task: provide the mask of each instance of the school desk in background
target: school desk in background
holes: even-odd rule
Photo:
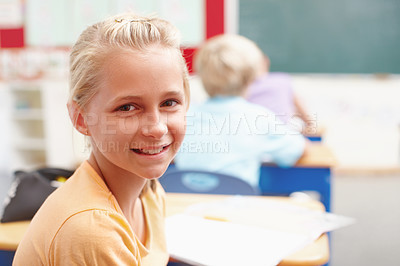
[[[312,192],[316,194],[318,199],[323,203],[327,211],[331,211],[331,170],[336,164],[336,159],[329,147],[320,142],[312,142],[309,147],[306,154],[301,157],[294,167],[287,168],[282,168],[268,161],[267,157],[260,170],[260,178],[258,190],[264,195],[287,196],[295,192]],[[163,176],[160,180],[161,184],[168,183],[165,187],[166,192],[173,192],[188,193],[188,189],[183,189],[179,183],[184,183],[184,180],[181,182],[167,182]],[[169,173],[173,173],[176,169],[175,165],[171,163],[165,175],[167,178]],[[198,193],[212,193],[212,192],[198,190]],[[241,194],[239,193],[217,193],[220,194]],[[177,183],[177,187],[172,187],[173,183]]]
[[[327,212],[331,211],[331,170],[337,163],[336,159],[329,147],[321,143],[315,142],[309,146],[306,154],[301,157],[294,167],[286,168],[281,168],[271,163],[267,162],[263,163],[261,168],[259,185],[262,195],[288,195],[294,192],[302,191],[311,192],[316,192],[319,199],[324,205]]]

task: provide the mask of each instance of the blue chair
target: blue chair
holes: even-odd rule
[[[5,266],[9,265],[11,266],[12,264],[13,259],[15,254],[15,251],[1,250],[0,251],[0,265]]]
[[[159,180],[160,182],[166,192],[185,193],[194,193],[217,194],[240,195],[260,195],[259,191],[243,180],[233,176],[225,174],[200,170],[183,170],[169,169]]]

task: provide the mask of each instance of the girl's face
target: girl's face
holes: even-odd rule
[[[107,164],[115,170],[125,170],[139,177],[150,179],[160,177],[165,171],[177,152],[184,138],[186,127],[185,113],[187,104],[184,93],[182,71],[177,56],[173,51],[155,45],[146,52],[114,52],[108,55],[105,65],[100,74],[101,84],[96,94],[87,106],[85,114],[85,119],[93,147],[93,153],[98,161],[107,160]]]

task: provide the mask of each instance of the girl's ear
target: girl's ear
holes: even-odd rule
[[[85,120],[85,116],[83,114],[82,110],[75,101],[70,101],[67,105],[68,110],[71,121],[76,129],[77,130],[82,134],[85,135],[89,135],[87,124]]]

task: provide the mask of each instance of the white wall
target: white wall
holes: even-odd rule
[[[400,76],[393,75],[384,77],[372,75],[300,75],[294,77],[295,89],[308,105],[311,111],[316,112],[318,119],[326,127],[325,143],[330,146],[336,155],[339,162],[339,167],[345,169],[388,169],[399,168],[400,164],[399,156],[400,94]]]

